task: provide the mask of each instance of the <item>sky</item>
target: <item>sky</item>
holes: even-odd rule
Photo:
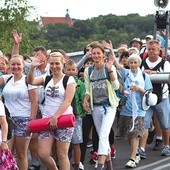
[[[28,0],[28,4],[34,6],[35,8],[35,12],[36,13],[32,14],[32,18],[34,18],[42,16],[49,16],[64,17],[66,14],[66,8],[67,10],[68,8],[70,17],[76,19],[83,19],[81,20],[89,19],[93,17],[97,17],[100,15],[114,14],[119,16],[120,15],[125,15],[133,13],[137,13],[142,16],[145,16],[149,14],[155,14],[158,9],[159,8],[154,5],[154,0]],[[169,2],[166,8],[162,9],[163,10],[169,11],[170,9],[170,2]]]

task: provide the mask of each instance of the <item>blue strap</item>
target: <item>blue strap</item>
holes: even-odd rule
[[[105,100],[99,103],[94,103],[94,105],[96,105],[103,106],[104,110],[104,114],[106,114],[107,110],[107,107],[111,105],[110,104],[109,100]]]
[[[108,78],[104,77],[101,77],[103,78],[97,78],[89,80],[92,82],[103,80],[106,80]]]

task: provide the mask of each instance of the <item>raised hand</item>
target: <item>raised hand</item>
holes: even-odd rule
[[[17,30],[15,28],[12,32],[13,38],[14,43],[16,44],[20,44],[22,40],[22,33],[18,34]]]
[[[109,70],[111,70],[113,64],[115,60],[113,56],[111,54],[110,56],[106,61],[106,68]]]
[[[31,66],[34,67],[38,67],[43,64],[44,64],[44,54],[43,53],[39,53],[35,55],[31,63]]]
[[[110,39],[108,44],[104,39],[102,42],[102,43],[104,47],[110,50],[114,49],[113,48],[112,41],[111,43]]]

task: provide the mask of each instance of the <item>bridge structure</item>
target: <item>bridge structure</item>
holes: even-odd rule
[[[150,75],[150,78],[153,83],[166,83],[170,84],[170,72],[162,72],[164,73],[159,73]],[[79,52],[75,52],[67,53],[67,55],[77,63],[84,55],[84,51],[77,51]],[[114,49],[115,54],[117,51],[117,49]]]

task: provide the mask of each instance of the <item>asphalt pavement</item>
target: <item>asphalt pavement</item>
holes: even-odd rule
[[[153,146],[153,142],[152,144],[148,145],[146,149],[146,154],[147,158],[146,159],[142,159],[135,169],[136,170],[170,170],[170,157],[167,157],[161,156],[161,150],[157,151],[154,151],[152,150]],[[120,140],[115,140],[115,144],[117,152],[116,155],[116,157],[117,158],[113,159],[114,170],[126,170],[125,165],[129,159],[130,151],[130,147],[127,140],[122,139]],[[89,148],[86,156],[86,160],[84,166],[85,170],[94,170],[94,165],[92,165],[89,163],[90,157],[90,150]],[[70,169],[73,170],[73,168]]]
[[[146,154],[147,158],[140,161],[140,162],[135,169],[136,170],[170,170],[170,157],[167,157],[161,156],[161,150],[157,151],[153,151],[152,149],[153,147],[153,143],[149,145],[148,144],[146,150]],[[123,139],[119,140],[115,140],[115,144],[117,152],[116,153],[116,157],[117,158],[113,159],[114,170],[126,170],[125,165],[127,162],[129,158],[130,152],[130,147],[127,140]],[[94,164],[90,164],[89,159],[90,161],[90,149],[92,148],[88,148],[87,150],[85,163],[84,165],[84,169],[87,170],[94,170]],[[41,165],[41,169],[39,170],[46,170],[45,166],[42,163]],[[29,155],[29,159],[30,161],[30,157]],[[71,169],[72,170],[73,170],[72,166]],[[72,164],[72,161],[71,162]]]

